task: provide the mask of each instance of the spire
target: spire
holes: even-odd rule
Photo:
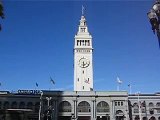
[[[84,11],[85,9],[83,5],[82,6],[82,13],[80,21],[79,26],[78,34],[89,34],[87,24],[86,25],[87,22],[84,15]]]

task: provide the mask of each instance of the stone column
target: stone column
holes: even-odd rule
[[[125,110],[125,118],[126,116],[125,120],[128,120],[129,118],[129,113],[128,104],[128,100],[125,100],[125,107],[126,105]]]
[[[94,116],[95,120],[96,120],[97,116],[97,111],[96,100],[94,102]]]
[[[110,118],[111,120],[115,120],[115,106],[114,108],[115,104],[114,106],[114,100],[111,100],[111,104],[110,113]]]
[[[79,119],[78,118],[77,111],[77,100],[73,100],[74,104],[74,116],[75,120]]]
[[[96,100],[92,100],[91,109],[91,120],[96,120]]]

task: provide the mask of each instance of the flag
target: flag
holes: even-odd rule
[[[52,84],[55,84],[55,82],[50,76],[50,80]]]
[[[130,83],[129,85],[128,83],[128,87],[131,87]]]
[[[117,79],[118,84],[122,84],[122,80],[118,79],[120,78],[118,76]]]
[[[85,80],[85,83],[91,84],[89,82],[89,80]]]
[[[36,81],[36,87],[38,87],[38,83]]]
[[[84,12],[85,8],[82,4],[82,15],[84,15]]]

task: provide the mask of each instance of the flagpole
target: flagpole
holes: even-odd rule
[[[117,91],[119,91],[119,88],[120,84],[118,82],[117,87]]]
[[[131,93],[131,86],[130,84],[129,89],[130,95]]]
[[[131,85],[130,84],[128,85],[129,89],[129,94],[131,94]]]
[[[51,76],[50,79],[51,84],[55,85],[55,82],[52,78]],[[51,85],[51,87],[52,87],[52,86]]]

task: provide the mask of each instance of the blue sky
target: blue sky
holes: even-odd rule
[[[5,90],[15,91],[19,89],[35,89],[36,81],[39,85],[37,89],[47,89],[66,90],[73,91],[73,55],[74,37],[77,32],[79,22],[81,15],[81,7],[83,4],[86,9],[85,14],[89,30],[93,38],[93,42],[94,52],[93,56],[94,68],[94,90],[103,91],[112,91],[117,89],[117,85],[116,81],[117,75],[123,82],[120,87],[120,90],[128,90],[128,84],[131,84],[132,88],[132,93],[139,91],[142,93],[154,93],[160,91],[159,83],[160,81],[160,51],[157,38],[153,33],[146,14],[152,6],[154,2],[150,0],[144,1],[99,1],[61,1],[59,2],[50,0],[46,1],[31,0],[27,1],[4,0],[4,7],[5,19],[0,21],[4,29],[0,33],[0,80],[1,84],[0,89]],[[56,84],[52,85],[50,82],[50,76],[53,78]]]

